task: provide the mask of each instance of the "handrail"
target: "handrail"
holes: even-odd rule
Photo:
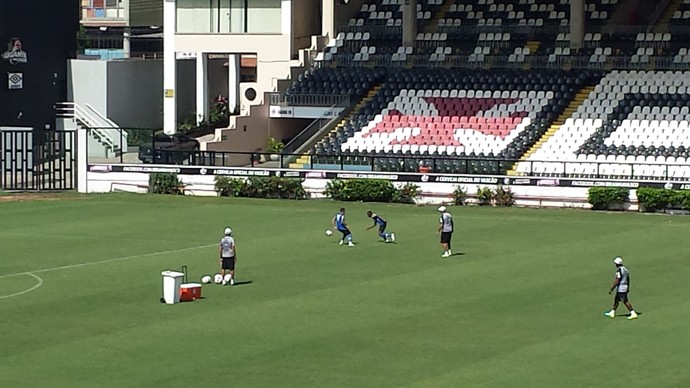
[[[473,26],[461,25],[455,26],[441,25],[438,29],[439,34],[445,32],[454,36],[463,36],[471,34],[478,34],[484,32],[497,32],[531,36],[550,36],[559,33],[569,33],[569,26],[554,25],[534,26],[530,26],[514,24],[504,24],[499,26]],[[649,25],[614,25],[605,24],[601,25],[585,25],[585,32],[592,33],[600,33],[613,36],[620,35],[630,35],[642,32],[648,32]],[[377,34],[390,37],[394,36],[396,37],[401,36],[402,30],[402,26],[383,26],[379,25],[363,26],[346,26],[340,25],[337,31],[346,33],[351,32],[370,32],[373,39]],[[655,32],[668,32],[673,34],[684,35],[690,34],[690,26],[686,24],[682,25],[670,24],[666,26],[653,26]],[[448,38],[450,40],[454,38],[449,35]]]
[[[293,95],[285,93],[271,93],[270,96],[271,105],[288,106],[328,106],[332,107],[349,106],[350,102],[350,95],[330,94],[297,94]]]
[[[126,141],[127,133],[117,126],[113,121],[108,119],[87,103],[88,110],[82,107],[78,104],[74,102],[66,102],[60,104],[67,117],[71,118],[82,124],[98,137],[105,145],[114,151],[119,150],[126,153],[127,144]]]
[[[558,56],[553,60],[547,56],[526,55],[523,62],[511,61],[511,56],[485,56],[483,61],[472,61],[473,55],[447,55],[440,60],[430,61],[430,55],[412,54],[406,56],[404,60],[398,60],[394,61],[392,55],[370,55],[368,61],[355,61],[352,56],[336,55],[329,61],[323,62],[323,66],[331,65],[353,67],[382,67],[403,68],[414,67],[437,68],[485,68],[489,66],[493,68],[520,69],[526,66],[530,68],[559,69],[566,67],[576,69],[600,69],[611,70],[615,69],[656,70],[688,70],[688,64],[675,62],[675,56],[651,56],[646,58],[647,62],[634,61],[632,56],[607,56],[605,62],[592,62],[592,56]]]
[[[343,113],[342,113],[335,117],[327,116],[324,114],[313,121],[284,146],[281,152],[283,154],[287,154],[294,153],[310,139],[319,133],[324,128],[329,126],[335,120],[341,120]],[[333,109],[339,106],[342,102],[339,101],[328,109],[328,111],[333,111]],[[324,125],[321,125],[323,120],[327,120]],[[345,97],[349,102],[349,95]]]
[[[655,27],[655,25],[662,14],[670,2],[670,0],[662,0],[657,3],[656,8],[655,8],[647,22],[648,22],[647,32],[651,32]]]
[[[118,128],[120,127],[111,120],[103,115],[94,108],[89,104],[88,103],[84,105],[89,109],[89,110],[95,114],[101,119],[114,128]]]

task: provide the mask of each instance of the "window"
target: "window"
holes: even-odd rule
[[[177,33],[281,33],[281,0],[177,0]]]

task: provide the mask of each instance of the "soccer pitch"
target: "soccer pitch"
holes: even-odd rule
[[[436,232],[438,217],[435,207],[317,201],[286,201],[127,195],[68,195],[51,201],[0,202],[0,387],[187,387],[191,386],[286,387],[690,387],[690,303],[688,299],[690,217],[543,209],[450,207],[456,226],[452,258],[442,260]],[[161,270],[188,266],[191,280],[218,272],[217,243],[225,226],[232,226],[238,247],[237,286],[204,285],[202,300],[174,305],[161,305]],[[621,254],[631,272],[631,302],[641,316],[635,321],[625,320],[626,308],[620,305],[617,319],[604,318],[613,298],[607,294],[615,270],[611,259]],[[337,246],[338,234],[326,238],[324,231],[341,205],[345,207],[357,247]],[[382,244],[365,213],[369,208],[388,220],[398,242]]]

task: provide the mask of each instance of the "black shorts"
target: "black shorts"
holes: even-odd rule
[[[387,226],[387,223],[383,223],[385,224],[379,226],[379,234],[380,234],[384,233]]]
[[[626,292],[617,292],[614,298],[614,302],[620,302],[627,303],[628,301],[628,293]]]
[[[440,241],[442,244],[446,244],[451,242],[452,234],[452,232],[442,232],[441,234]]]
[[[221,268],[227,270],[234,270],[235,264],[235,258],[233,257],[231,258],[221,258]]]
[[[351,234],[351,233],[348,228],[343,228],[345,229],[338,229],[338,231],[342,233],[344,237],[345,237]]]

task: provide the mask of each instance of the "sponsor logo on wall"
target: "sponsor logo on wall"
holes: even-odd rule
[[[187,175],[207,175],[242,177],[259,177],[280,176],[288,178],[309,179],[379,179],[402,182],[428,182],[458,184],[484,184],[495,185],[500,184],[517,186],[588,187],[619,187],[635,189],[641,187],[662,187],[686,190],[690,190],[690,184],[663,182],[647,182],[591,180],[496,177],[488,176],[462,175],[404,174],[377,172],[366,173],[356,172],[296,170],[273,169],[223,168],[209,169],[211,168],[185,166],[180,168],[133,165],[95,165],[89,165],[89,171],[102,173],[117,172],[157,173],[163,172]]]
[[[8,61],[11,65],[24,64],[28,62],[27,53],[23,49],[22,44],[20,39],[15,37],[16,38],[12,38],[8,44],[8,49],[2,55],[2,59]]]
[[[23,73],[19,73],[13,72],[15,73],[8,73],[8,88],[11,90],[19,90],[23,89]]]

